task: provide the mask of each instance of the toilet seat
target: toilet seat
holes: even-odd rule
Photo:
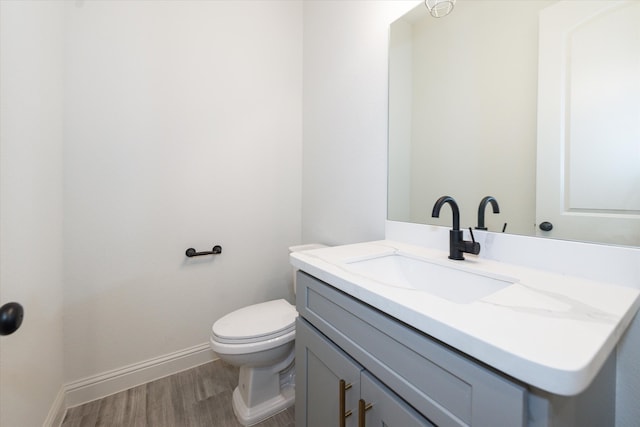
[[[295,332],[295,321],[298,315],[295,307],[282,299],[256,304],[239,309],[224,316],[214,323],[212,327],[212,340],[225,344],[244,344],[269,341]]]

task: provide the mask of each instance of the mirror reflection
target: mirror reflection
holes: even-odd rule
[[[498,201],[501,211],[496,214],[488,206],[483,220],[489,231],[624,245],[640,246],[640,1],[550,1],[510,1],[458,0],[451,14],[435,20],[421,4],[391,25],[389,60],[389,185],[388,216],[389,220],[450,226],[451,216],[431,217],[432,204],[442,195],[453,196],[460,205],[461,227],[477,227],[479,202],[488,195]]]

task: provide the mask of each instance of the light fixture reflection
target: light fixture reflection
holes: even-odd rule
[[[453,10],[456,0],[424,0],[425,5],[433,17],[439,18],[447,15]]]

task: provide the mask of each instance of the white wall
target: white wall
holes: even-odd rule
[[[413,1],[304,1],[304,38],[303,169],[302,240],[306,242],[317,241],[330,244],[338,244],[383,238],[386,213],[387,139],[387,49],[389,24],[419,2]]]
[[[72,381],[207,342],[213,320],[240,306],[280,297],[291,297],[287,246],[300,242],[302,51],[302,6],[300,2],[210,1],[67,2],[66,77],[64,170],[65,366],[66,381]],[[223,246],[222,255],[186,259],[185,249],[210,250],[215,243]]]
[[[0,426],[42,426],[51,408],[61,404],[61,390],[63,378],[62,317],[62,171],[63,17],[61,4],[57,2],[23,2],[2,0],[0,4],[0,283],[0,305],[15,300],[23,305],[26,312],[22,326],[14,335],[0,337]]]

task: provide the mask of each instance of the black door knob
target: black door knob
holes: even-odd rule
[[[553,228],[553,224],[549,222],[545,221],[546,222],[542,222],[539,226],[540,229],[544,231],[551,231]]]
[[[18,303],[14,302],[10,302],[0,307],[0,335],[9,335],[16,331],[21,325],[23,320],[24,314],[24,310],[22,306]]]

